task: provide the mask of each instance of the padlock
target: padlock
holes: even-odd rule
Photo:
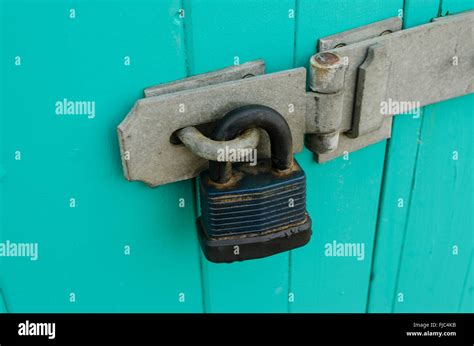
[[[311,220],[306,210],[306,178],[305,173],[293,157],[291,131],[284,117],[272,108],[260,105],[250,105],[237,108],[226,114],[217,124],[211,136],[213,140],[224,141],[233,139],[243,131],[252,128],[260,128],[266,131],[270,138],[271,159],[259,160],[255,166],[249,162],[238,163],[209,161],[209,169],[200,174],[200,196],[201,216],[197,219],[198,235],[202,249],[207,259],[216,263],[240,261],[265,257],[302,246],[309,242],[311,235]]]

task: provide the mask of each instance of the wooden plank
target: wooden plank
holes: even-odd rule
[[[473,145],[473,110],[474,94],[441,103],[431,107],[425,111],[410,207],[397,287],[397,294],[403,293],[403,302],[397,299],[394,306],[394,312],[457,312],[464,288],[465,279],[468,274],[473,246],[472,230],[474,226],[472,212],[474,206],[472,193],[473,189],[472,173]]]
[[[3,156],[7,174],[4,181],[5,198],[2,239],[14,242],[38,242],[39,257],[36,262],[25,258],[5,258],[2,269],[4,292],[9,298],[9,307],[14,312],[111,312],[115,311],[166,312],[202,311],[199,259],[195,230],[192,185],[190,181],[151,189],[140,183],[129,183],[123,177],[115,128],[147,86],[184,77],[186,73],[182,21],[179,16],[180,1],[134,1],[117,0],[71,4],[52,2],[35,3],[19,1],[5,3],[1,20],[3,28],[2,49],[7,59],[2,67],[9,90],[3,90],[2,96],[6,101],[2,108],[3,126],[0,134],[5,144]],[[64,100],[96,102],[95,117],[56,114],[56,101]],[[21,56],[21,66],[14,66],[15,56]],[[16,150],[21,150],[21,162],[14,159]],[[179,201],[183,197],[186,207],[180,208]],[[126,255],[126,246],[130,246],[130,255]]]
[[[460,301],[458,312],[463,313],[472,313],[474,310],[474,269],[473,271],[474,263],[474,251],[471,252],[471,256],[470,260],[468,264],[468,272],[465,278],[464,283],[463,292]]]
[[[368,312],[391,312],[394,299],[400,258],[405,235],[406,221],[410,203],[413,178],[417,154],[423,113],[417,114],[398,115],[394,118],[391,138],[389,141],[385,166],[379,216],[377,226],[376,242],[371,279]],[[437,15],[439,8],[438,0],[406,0],[404,6],[404,29],[430,22]]]
[[[254,1],[228,0],[229,1],[209,0],[207,1],[184,1],[186,37],[189,68],[192,75],[232,65],[236,62],[243,63],[254,59],[263,58],[267,65],[267,71],[276,71],[291,68],[293,63],[294,33],[294,20],[291,16],[291,11],[295,9],[295,1],[291,0],[274,1],[270,0]],[[202,258],[203,264],[205,299],[205,307],[208,312],[287,312],[288,268],[288,252],[267,258],[231,264],[213,264]]]
[[[454,312],[464,307],[463,302],[472,302],[472,284],[468,280],[472,245],[472,217],[465,207],[472,211],[472,180],[457,186],[462,176],[468,174],[472,167],[468,163],[472,158],[472,95],[427,107],[423,110],[421,128],[410,132],[409,128],[394,133],[390,144],[389,159],[392,164],[387,167],[385,177],[386,181],[378,234],[376,258],[374,269],[369,311],[432,312]],[[457,147],[464,152],[464,162],[456,160],[448,160],[443,157],[450,154],[445,151],[452,147]],[[395,210],[394,201],[395,197],[409,191],[408,203],[404,205],[404,212]],[[415,8],[411,12],[428,20],[426,8]],[[463,243],[463,254],[453,255],[453,247]],[[408,143],[399,153],[395,149],[402,143]],[[397,116],[396,125],[404,118]],[[432,14],[437,10],[433,3]],[[457,133],[451,139],[449,133]]]
[[[459,312],[470,313],[474,312],[474,273],[473,269],[474,265],[474,244],[471,243],[471,255],[470,259],[468,263],[468,267],[466,275],[464,280],[464,284],[462,296],[460,301]],[[442,15],[453,14],[465,11],[474,9],[472,2],[471,3],[460,0],[443,0],[442,5]],[[470,102],[466,100],[462,102]],[[470,241],[474,241],[472,237]],[[472,107],[472,101],[470,106]],[[471,123],[471,129],[472,127],[472,121]],[[469,108],[469,103],[467,105]],[[472,113],[472,108],[470,109]],[[472,145],[472,143],[468,145]],[[465,107],[466,105],[462,106]],[[472,195],[471,198],[472,201]]]
[[[459,13],[465,11],[471,10],[474,8],[474,4],[470,1],[462,0],[443,0],[439,2],[441,3],[441,8],[440,15],[442,16],[446,16],[446,15]]]
[[[293,294],[294,302],[289,301],[290,311],[299,312],[360,312],[365,311],[378,204],[385,150],[385,141],[351,154],[347,159],[343,158],[319,165],[314,162],[311,154],[307,151],[298,155],[298,160],[303,166],[307,174],[308,188],[308,210],[313,219],[313,238],[308,246],[291,252],[291,281],[290,294]],[[315,46],[318,38],[395,16],[404,3],[399,0],[393,0],[381,2],[371,0],[356,4],[346,1],[318,1],[300,0],[297,5],[296,66],[306,66],[310,57],[315,51]],[[364,246],[364,257],[359,260],[355,257],[330,257],[325,254],[326,248],[334,243],[358,243]]]

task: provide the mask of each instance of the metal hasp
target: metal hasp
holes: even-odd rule
[[[214,122],[232,109],[251,104],[259,104],[273,108],[283,116],[290,127],[294,154],[302,150],[306,133],[306,145],[315,155],[315,159],[321,163],[391,137],[392,115],[407,113],[423,106],[474,92],[474,11],[435,19],[432,23],[401,31],[402,21],[396,17],[320,39],[318,45],[319,52],[310,59],[310,91],[306,92],[306,69],[298,68],[264,75],[264,62],[260,60],[145,89],[145,98],[138,100],[127,116],[117,128],[126,179],[142,181],[151,186],[155,186],[195,177],[207,167],[207,160],[216,157],[215,148],[226,146],[254,147],[258,140],[259,158],[270,158],[268,135],[260,129],[260,139],[253,133],[247,133],[231,142],[217,143],[203,137],[200,145],[199,132],[190,126],[206,126],[212,129]]]
[[[311,59],[311,91],[308,96],[308,117],[314,116],[313,122],[308,121],[307,132],[316,134],[308,136],[307,147],[313,151],[318,162],[323,162],[364,147],[390,137],[391,133],[392,116],[418,110],[420,107],[474,92],[474,11],[435,19],[432,23],[401,31],[401,22],[397,17],[343,33],[324,38],[319,41],[319,53]],[[324,72],[335,70],[339,73],[330,74]]]
[[[178,130],[191,126],[213,123],[232,109],[249,104],[258,104],[270,107],[282,114],[290,127],[294,153],[303,150],[305,127],[305,92],[306,70],[301,68],[264,75],[264,62],[260,60],[183,80],[146,89],[145,93],[148,97],[138,100],[127,116],[118,127],[118,133],[124,171],[127,179],[142,181],[151,187],[195,177],[209,165],[207,159],[196,155],[183,144],[172,143],[173,134]],[[260,130],[260,139],[257,151],[260,158],[270,158],[270,149],[268,135]]]

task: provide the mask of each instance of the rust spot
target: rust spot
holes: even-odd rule
[[[241,194],[232,194],[224,196],[216,197],[212,198],[213,203],[222,204],[239,202],[256,200],[268,197],[275,194],[275,190],[268,191],[259,193]],[[291,191],[298,187],[298,184],[292,184],[280,189],[279,192]]]
[[[340,59],[339,58],[336,54],[328,52],[321,52],[323,53],[316,54],[315,59],[319,64],[324,65],[333,65],[339,63]]]
[[[214,182],[208,175],[206,178],[206,184],[210,185],[217,189],[222,190],[229,189],[235,187],[244,176],[245,175],[251,175],[270,174],[276,178],[283,178],[289,175],[294,172],[300,171],[301,169],[298,164],[294,164],[293,159],[291,167],[285,170],[277,170],[272,167],[271,160],[267,159],[259,161],[254,166],[249,163],[245,163],[235,164],[232,170],[232,174],[230,179],[226,183],[222,183]]]
[[[217,189],[221,189],[223,190],[228,189],[233,187],[242,179],[243,175],[243,173],[237,171],[233,171],[232,174],[231,178],[225,183],[221,183],[215,182],[208,176],[206,178],[206,183],[211,186],[212,186]]]

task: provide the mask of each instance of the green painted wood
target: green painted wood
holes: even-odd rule
[[[230,0],[226,1],[210,0],[208,1],[184,1],[186,37],[189,68],[192,75],[232,65],[238,56],[240,64],[260,57],[265,60],[269,72],[292,68],[293,62],[295,21],[290,12],[295,9],[295,1],[284,0],[276,2],[271,0],[257,1]],[[209,312],[287,312],[288,271],[288,252],[268,258],[230,264],[214,264],[209,262],[202,256],[203,273],[204,277],[205,309]]]
[[[6,313],[8,312],[5,301],[2,290],[0,288],[0,313]]]
[[[404,5],[403,28],[409,28],[428,23],[434,18],[438,17],[440,12],[440,0],[404,0]]]
[[[472,0],[441,0],[440,10],[440,15],[445,16],[450,14],[454,14],[459,13],[465,11],[471,10],[474,8],[474,4]]]
[[[361,312],[365,310],[378,205],[385,151],[385,141],[351,154],[347,160],[342,158],[323,164],[316,164],[308,151],[298,155],[298,159],[305,169],[307,176],[308,192],[307,196],[308,210],[313,219],[313,238],[308,246],[291,252],[291,284],[290,289],[295,301],[289,303],[290,311],[299,312]],[[357,4],[347,1],[311,1],[300,0],[297,5],[296,66],[306,66],[310,57],[315,51],[315,46],[318,38],[398,15],[398,11],[402,6],[402,1],[394,0],[381,2],[377,1],[366,1]],[[354,257],[329,257],[325,255],[325,245],[334,242],[341,243],[360,243],[364,245],[364,259],[358,260]]]
[[[420,145],[416,168],[404,246],[399,271],[397,291],[404,295],[403,303],[397,299],[394,305],[394,312],[457,312],[465,286],[465,279],[468,275],[473,249],[473,222],[472,211],[474,207],[472,192],[473,186],[472,176],[473,170],[472,162],[473,156],[473,110],[474,94],[445,102],[430,107],[425,111],[420,140]],[[467,284],[467,294],[472,294],[473,282]]]
[[[393,134],[389,144],[388,159],[384,179],[384,196],[381,208],[369,310],[375,312],[439,312],[474,311],[473,301],[472,258],[473,245],[472,230],[472,152],[472,95],[423,108],[421,122],[414,122],[406,116],[397,117]],[[451,13],[468,9],[469,5],[460,6],[460,2],[443,1],[441,5],[432,3],[431,14],[426,11],[427,7],[416,3],[409,4],[408,23],[421,24],[432,17],[438,6],[438,13]],[[408,201],[401,210],[396,208],[396,196],[408,196]],[[464,160],[453,160],[453,147],[461,148]],[[463,253],[453,254],[453,245],[464,249]],[[398,126],[405,121],[405,128]]]
[[[308,209],[314,221],[314,236],[309,246],[269,258],[228,265],[208,263],[201,254],[196,239],[195,219],[198,213],[193,182],[187,181],[151,189],[139,183],[128,183],[123,179],[115,128],[146,86],[220,68],[264,57],[269,72],[307,65],[318,38],[397,15],[403,0],[378,1],[370,0],[355,4],[346,0],[219,1],[215,0],[137,0],[132,5],[126,0],[67,3],[52,1],[34,3],[8,0],[0,3],[0,106],[0,241],[39,242],[39,259],[0,258],[0,312],[6,312],[5,296],[11,312],[120,312],[132,311],[181,312],[275,312],[450,311],[473,312],[472,163],[472,95],[425,108],[420,119],[409,115],[396,117],[389,147],[383,142],[331,162],[317,165],[307,150],[296,156],[308,176]],[[462,11],[473,5],[459,0],[404,0],[405,28],[425,23],[437,15]],[[96,118],[54,115],[54,103],[65,97],[71,100],[95,100]],[[365,244],[364,260],[325,256],[325,245],[333,241]],[[76,9],[76,19],[68,18],[70,8]],[[21,56],[22,66],[14,66],[15,56]],[[131,56],[131,66],[124,66],[124,56]],[[131,246],[131,255],[124,255],[124,246]],[[70,198],[76,198],[76,208],[70,208]],[[185,208],[179,208],[179,198],[185,199]],[[397,302],[398,292],[403,293],[404,302]],[[21,162],[14,159],[18,149],[22,156]],[[70,302],[70,293],[75,293],[76,302]],[[453,152],[458,151],[459,159],[453,160]],[[458,246],[458,254],[453,254],[453,246]],[[397,207],[403,197],[403,208]]]
[[[468,271],[464,280],[463,292],[458,310],[459,312],[470,313],[474,312],[474,273],[473,269],[474,265],[474,246],[471,244],[471,256],[468,265]],[[442,10],[446,10],[442,15],[453,14],[474,9],[474,4],[472,1],[450,0],[443,0],[442,5]],[[469,99],[464,97],[464,101],[458,101],[463,103],[463,108],[472,111],[472,101],[470,102],[471,108],[469,108]],[[472,117],[471,119],[471,130],[472,128]],[[472,194],[471,196],[471,202],[472,200]],[[473,240],[471,237],[471,243]],[[472,143],[468,145],[472,145]]]
[[[401,254],[405,236],[406,222],[411,199],[411,193],[418,148],[423,112],[423,108],[420,114],[397,115],[393,120],[392,136],[389,141],[384,171],[383,186],[377,228],[376,240],[371,279],[369,300],[367,308],[369,312],[391,312],[394,300]],[[432,18],[437,16],[439,9],[439,0],[434,0],[406,0],[404,4],[404,29],[430,22]]]
[[[4,296],[2,290],[0,290],[0,313],[7,313],[8,311]]]
[[[5,58],[2,68],[2,120],[1,137],[3,142],[2,165],[7,172],[3,182],[4,213],[1,220],[2,241],[39,243],[39,257],[36,262],[25,258],[4,258],[1,271],[3,289],[12,312],[89,311],[150,311],[167,312],[202,311],[199,258],[194,221],[192,183],[188,181],[151,189],[140,183],[129,183],[123,177],[115,128],[142,93],[144,86],[185,77],[186,72],[182,21],[178,16],[180,1],[133,1],[116,0],[100,2],[43,2],[7,1],[4,5],[0,21],[2,26],[1,53]],[[96,117],[92,119],[79,115],[59,116],[55,114],[55,101],[64,99],[96,101]],[[21,66],[14,66],[15,56],[21,56]],[[131,66],[124,66],[124,56],[130,56]],[[186,208],[179,208],[179,198],[185,198]],[[16,150],[21,150],[21,161],[14,160]],[[71,7],[76,10],[76,19],[69,18]],[[76,208],[70,208],[70,198],[76,198]],[[123,253],[126,245],[130,246],[130,256]],[[75,293],[75,302],[70,301],[70,293]],[[184,292],[184,302],[178,299]]]
[[[466,275],[464,282],[463,292],[461,297],[458,311],[461,313],[472,313],[474,310],[474,270],[473,272],[474,264],[474,253],[471,251],[471,257],[468,266],[468,275]]]

